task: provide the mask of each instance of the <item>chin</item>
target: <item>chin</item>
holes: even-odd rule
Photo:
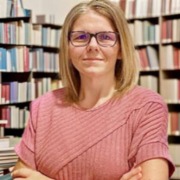
[[[88,71],[90,72],[85,72],[81,75],[92,78],[93,77],[98,77],[103,75],[104,74],[97,71]]]

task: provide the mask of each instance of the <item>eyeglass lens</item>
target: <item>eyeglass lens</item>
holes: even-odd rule
[[[86,32],[76,31],[72,31],[70,35],[70,39],[73,45],[76,46],[83,46],[87,45],[90,41],[92,36],[96,36],[95,37],[99,45],[106,46],[113,46],[116,42],[117,38],[115,33],[113,32],[100,32],[96,34],[91,34]]]

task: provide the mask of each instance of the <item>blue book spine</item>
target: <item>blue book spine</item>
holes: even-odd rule
[[[26,9],[24,9],[24,14],[26,17],[30,17],[30,10]]]
[[[11,59],[11,71],[16,72],[17,71],[16,58],[16,50],[17,49],[13,48],[10,50],[11,56],[10,55]]]
[[[10,82],[10,101],[11,103],[15,103],[18,102],[18,82],[16,81],[12,82]]]
[[[7,53],[5,48],[2,48],[3,55],[2,58],[3,56],[2,63],[2,69],[6,71],[7,69]]]
[[[2,48],[0,48],[0,70],[6,71],[7,69],[7,60],[6,53],[6,49]]]
[[[0,70],[2,70],[2,66],[3,56],[3,48],[0,48]]]

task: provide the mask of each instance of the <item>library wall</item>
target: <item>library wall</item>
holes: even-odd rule
[[[34,23],[36,18],[36,15],[42,14],[46,14],[47,16],[47,17],[53,14],[55,15],[55,23],[58,24],[63,24],[65,18],[67,14],[74,5],[82,1],[83,0],[59,0],[52,0],[48,1],[42,0],[24,0],[23,3],[24,3],[24,7],[28,9],[31,9],[33,13],[32,15],[32,19]],[[35,5],[36,3],[36,7]]]

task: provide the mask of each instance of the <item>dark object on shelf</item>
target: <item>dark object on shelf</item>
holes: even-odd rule
[[[0,176],[0,180],[13,180],[13,179],[10,173],[7,174],[3,176]]]
[[[180,136],[174,136],[176,135],[172,136],[174,135],[170,135],[169,134],[168,139],[169,144],[180,144]]]
[[[24,129],[23,128],[19,129],[13,128],[5,128],[4,131],[4,135],[7,136],[12,135],[20,137],[22,136]]]

